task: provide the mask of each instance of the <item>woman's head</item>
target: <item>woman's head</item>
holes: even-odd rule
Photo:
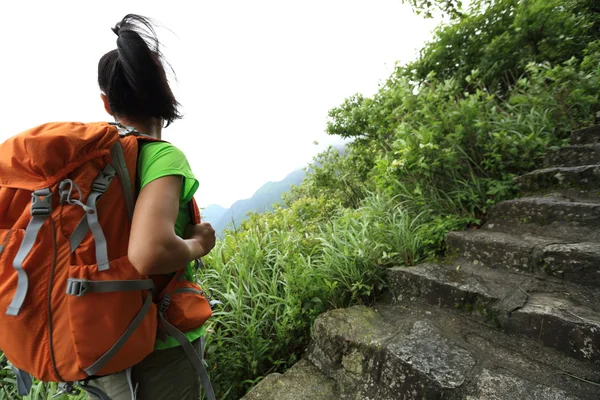
[[[159,47],[159,43],[155,31],[147,18],[133,14],[127,14],[112,30],[117,36],[117,49],[107,52],[100,60],[98,66],[98,83],[105,96],[105,104],[107,111],[118,119],[125,118],[129,120],[143,123],[153,119],[161,119],[167,122],[167,126],[175,120],[181,118],[178,108],[179,104],[175,98],[168,82]]]

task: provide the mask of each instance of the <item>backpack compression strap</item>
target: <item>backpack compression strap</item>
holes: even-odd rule
[[[46,219],[52,212],[52,194],[49,188],[37,190],[32,193],[31,215],[32,217],[25,231],[25,235],[20,247],[13,261],[13,267],[17,272],[17,289],[13,298],[6,312],[7,315],[14,316],[18,315],[25,300],[28,290],[29,283],[27,274],[22,266],[23,262],[30,252],[37,238],[37,236]]]
[[[110,179],[116,175],[120,182],[126,205],[128,215],[131,221],[133,217],[133,213],[135,202],[135,196],[132,188],[132,184],[126,163],[123,148],[120,142],[117,141],[111,149],[112,164],[108,164],[112,169],[111,173],[112,175]],[[70,237],[71,252],[74,252],[82,242],[90,228],[88,217],[84,216]],[[107,190],[108,186],[107,184],[104,191],[95,195],[96,200]],[[97,179],[102,179],[102,173]],[[94,234],[96,244],[98,242]],[[96,251],[102,253],[102,249]],[[96,186],[100,189],[103,186]]]

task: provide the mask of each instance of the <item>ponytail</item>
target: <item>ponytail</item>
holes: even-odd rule
[[[102,91],[106,94],[111,111],[116,116],[125,116],[132,119],[142,121],[152,117],[164,119],[169,124],[182,117],[178,109],[180,105],[175,98],[168,82],[156,33],[150,22],[147,18],[133,14],[128,14],[118,23],[112,29],[117,36],[117,48],[105,54],[100,60],[98,66],[98,83]]]

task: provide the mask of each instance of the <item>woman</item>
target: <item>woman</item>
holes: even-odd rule
[[[135,207],[129,244],[128,257],[134,267],[143,275],[170,275],[185,267],[185,279],[192,281],[194,273],[191,261],[206,255],[215,245],[215,232],[207,222],[192,226],[188,205],[199,185],[183,153],[173,145],[163,142],[140,142],[137,174],[139,195]],[[160,139],[164,122],[167,126],[181,117],[178,109],[179,105],[170,88],[163,65],[155,32],[147,18],[129,14],[112,29],[117,36],[117,49],[108,52],[100,59],[98,67],[98,80],[105,109],[121,125],[134,128],[138,132]],[[132,369],[131,375],[138,399],[182,400],[199,398],[200,386],[197,374],[176,340],[170,337],[163,341],[158,339],[153,353]],[[89,386],[100,389],[113,400],[132,399],[127,373],[123,372],[91,380]],[[187,338],[197,345],[205,330],[201,327],[186,333]]]

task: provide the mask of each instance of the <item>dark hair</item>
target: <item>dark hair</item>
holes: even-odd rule
[[[178,110],[179,104],[175,98],[169,84],[163,63],[163,58],[159,48],[159,43],[155,31],[148,18],[133,14],[127,14],[112,30],[117,36],[117,49],[111,51],[102,56],[98,65],[98,83],[102,91],[106,94],[111,111],[115,116],[122,116],[138,120],[144,120],[151,117],[162,118],[167,122],[167,126],[175,120],[182,117]]]

